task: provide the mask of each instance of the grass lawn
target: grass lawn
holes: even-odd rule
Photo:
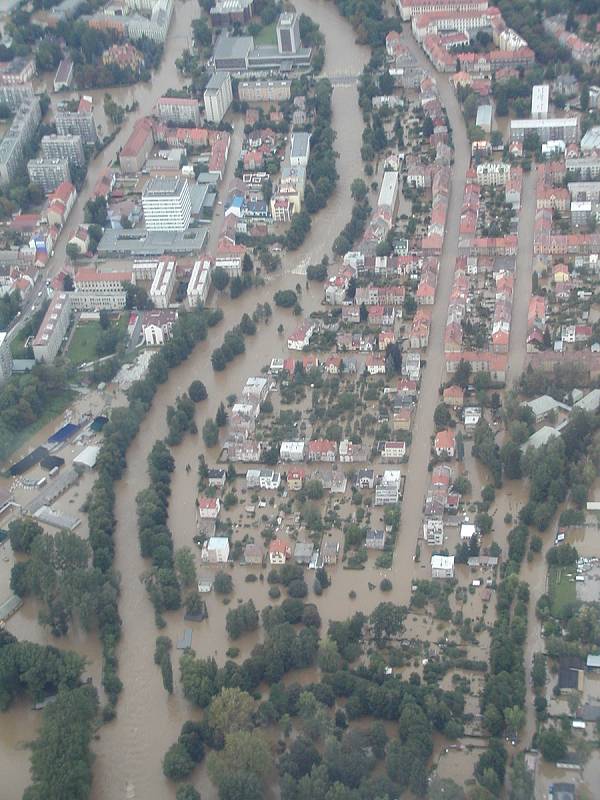
[[[256,45],[277,45],[276,25],[276,21],[271,24],[263,27],[259,33],[254,39]]]
[[[83,363],[92,361],[97,358],[96,349],[96,344],[102,329],[98,320],[78,324],[71,341],[68,351],[68,355],[73,364],[77,366]]]
[[[33,353],[25,349],[25,342],[29,335],[21,329],[15,337],[11,340],[10,347],[13,358],[19,359],[33,358]]]
[[[574,577],[576,570],[575,564],[573,566],[565,568],[561,567],[551,567],[549,574],[549,591],[552,609],[552,614],[558,618],[562,618],[564,609],[576,601],[576,587]]]

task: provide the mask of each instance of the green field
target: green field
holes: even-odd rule
[[[84,363],[95,361],[98,357],[96,350],[96,346],[98,339],[102,331],[99,321],[91,321],[78,324],[70,343],[68,350],[68,356],[74,365],[78,366]],[[123,339],[126,334],[127,323],[128,319],[128,312],[120,315],[119,320],[115,323],[119,329],[120,338]]]
[[[64,392],[47,403],[43,414],[30,425],[19,431],[12,437],[3,452],[3,460],[8,460],[13,453],[19,449],[38,431],[55,418],[60,416],[71,403],[76,394],[70,387],[65,387]]]
[[[564,615],[564,610],[569,606],[576,602],[576,588],[574,574],[576,570],[575,565],[566,568],[560,567],[551,567],[549,573],[549,593],[551,601],[552,614],[561,619]]]
[[[276,26],[276,21],[271,24],[263,27],[259,33],[253,38],[256,45],[277,45]]]
[[[91,321],[78,325],[73,335],[68,351],[68,355],[73,364],[77,366],[83,363],[92,361],[97,358],[96,349],[96,344],[102,329],[98,321]]]

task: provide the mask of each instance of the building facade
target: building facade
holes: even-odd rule
[[[56,357],[69,326],[71,307],[71,293],[60,292],[55,294],[43,319],[33,343],[34,359],[39,362],[52,363]]]
[[[41,141],[41,148],[44,157],[48,159],[67,159],[70,166],[84,167],[85,163],[85,157],[82,140],[80,135],[67,134],[65,135],[55,134],[44,136]]]
[[[62,182],[70,180],[69,162],[65,159],[55,159],[40,158],[30,160],[27,165],[27,169],[31,182],[41,187],[46,193],[53,192]]]
[[[216,71],[211,76],[205,89],[204,94],[205,115],[207,120],[216,124],[220,123],[225,115],[231,104],[233,99],[231,79],[230,73],[225,71]]]
[[[191,199],[189,185],[183,177],[152,177],[143,189],[142,202],[146,229],[150,231],[185,231],[189,226],[191,215]]]

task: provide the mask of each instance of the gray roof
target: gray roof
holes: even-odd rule
[[[310,145],[310,134],[305,132],[294,132],[292,135],[291,157],[299,157],[304,156],[308,153]]]
[[[225,82],[227,81],[229,74],[227,71],[222,71],[218,70],[212,74],[205,88],[206,91],[218,91]]]
[[[589,668],[600,668],[600,655],[588,654],[586,662],[586,666]]]
[[[543,395],[530,401],[522,403],[522,405],[528,407],[532,410],[536,417],[545,415],[556,409],[561,408],[567,410],[571,410],[566,406],[557,401],[549,395]]]
[[[214,49],[214,57],[215,61],[224,60],[240,59],[245,60],[254,46],[254,42],[251,36],[232,37],[224,33],[217,39]]]
[[[583,410],[592,412],[597,410],[600,405],[600,389],[594,389],[575,403],[575,407]]]
[[[530,446],[536,449],[548,443],[552,439],[561,435],[556,430],[549,426],[543,426],[530,437],[524,445],[522,445],[521,449],[524,453]]]
[[[151,178],[146,184],[143,191],[143,197],[151,197],[178,196],[181,192],[185,179],[180,176],[156,176]]]
[[[580,145],[582,150],[591,150],[600,148],[600,126],[596,126],[589,129],[582,138]]]
[[[98,246],[98,254],[103,257],[112,254],[121,254],[127,256],[161,256],[167,254],[185,254],[198,253],[203,249],[207,234],[207,225],[197,228],[190,228],[183,232],[157,231],[148,231],[144,229],[119,230],[106,229]]]

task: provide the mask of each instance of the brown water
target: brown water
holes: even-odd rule
[[[157,633],[151,606],[138,576],[148,567],[139,554],[134,500],[137,493],[147,485],[146,459],[153,442],[166,434],[165,410],[195,377],[204,380],[210,396],[196,419],[200,429],[206,415],[213,416],[222,397],[239,392],[246,377],[259,371],[272,357],[286,354],[285,339],[275,333],[280,321],[288,333],[298,321],[288,313],[275,310],[272,321],[247,342],[248,351],[222,373],[214,373],[209,363],[210,353],[228,328],[237,323],[244,312],[252,312],[257,302],[271,301],[274,290],[303,281],[299,275],[304,265],[320,260],[351,215],[350,183],[363,172],[359,155],[363,122],[357,103],[356,86],[336,86],[333,96],[333,114],[340,181],[326,209],[314,218],[311,233],[300,250],[286,256],[284,274],[271,278],[265,288],[224,305],[225,322],[211,333],[211,340],[198,346],[186,364],[171,373],[168,384],[160,388],[144,424],[144,432],[129,449],[127,474],[117,486],[116,516],[118,521],[116,567],[123,579],[120,609],[124,624],[122,642],[119,648],[120,674],[124,684],[116,720],[101,729],[95,749],[93,800],[140,797],[149,800],[175,796],[174,787],[162,776],[161,761],[166,750],[176,738],[183,721],[198,715],[183,698],[178,680],[177,655],[174,651],[175,695],[167,697],[152,657]],[[413,434],[401,527],[391,575],[394,602],[408,603],[412,576],[428,577],[427,563],[413,564],[412,558],[421,524],[421,507],[428,480],[427,466],[435,407],[444,370],[443,337],[457,246],[458,224],[469,154],[462,114],[445,77],[438,76],[441,96],[448,113],[456,147],[446,239],[442,256],[437,300],[433,312],[430,343]],[[191,19],[197,16],[197,5],[190,0],[177,6],[162,68],[149,85],[111,92],[118,102],[140,102],[138,114],[128,117],[115,142],[89,170],[87,182],[75,208],[73,220],[82,219],[84,205],[97,177],[129,135],[135,116],[149,113],[156,98],[170,87],[182,85],[173,61],[188,44]],[[318,0],[300,0],[295,6],[318,22],[326,36],[326,74],[359,73],[370,56],[366,49],[356,45],[351,27],[340,18],[333,4]],[[174,477],[169,522],[176,546],[190,545],[195,530],[196,462],[203,445],[200,437],[189,437],[174,451],[177,467]],[[367,582],[378,583],[382,575],[372,566],[361,572],[345,571],[340,565],[332,571],[333,585],[321,598],[309,597],[318,604],[323,621],[343,618],[358,609],[368,614],[383,597],[378,590],[369,592]],[[0,738],[0,769],[9,779],[3,783],[3,798],[17,800],[28,781],[28,752],[17,749],[21,740],[35,734],[37,715],[20,707],[5,715]],[[209,620],[193,625],[193,647],[200,656],[215,655],[222,664],[228,643],[224,628],[226,608],[213,593],[207,599]],[[235,595],[232,602],[252,598],[259,608],[268,602],[265,583],[244,583],[245,570],[234,568]],[[36,610],[27,606],[11,622],[10,629],[20,637],[46,641],[35,624]],[[320,286],[304,292],[301,301],[306,313],[319,308],[322,295]],[[95,679],[99,663],[97,643],[77,641],[77,650],[88,654]],[[217,797],[204,771],[198,769],[193,780],[205,799]],[[168,615],[166,633],[175,641],[184,628],[181,612]],[[64,264],[64,241],[57,249],[50,268],[55,272]],[[405,35],[406,43],[425,67],[430,66],[412,38]],[[247,636],[238,643],[243,657],[250,651],[258,636]],[[236,153],[241,126],[237,126],[231,152]],[[217,447],[206,458],[212,464],[218,456]],[[358,592],[355,601],[348,598],[350,589]],[[189,463],[193,469],[188,474],[183,467]],[[231,157],[228,174],[236,160]]]

